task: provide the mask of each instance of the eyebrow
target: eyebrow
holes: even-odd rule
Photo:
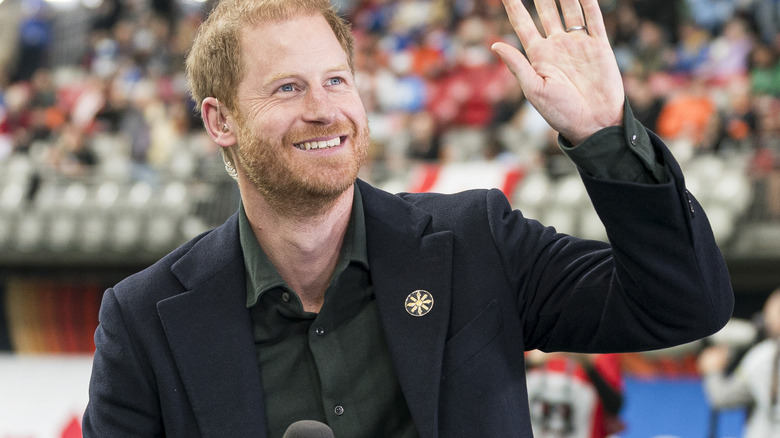
[[[278,81],[294,77],[298,77],[299,75],[293,73],[284,72],[273,75],[265,84],[271,84]],[[340,64],[326,69],[326,72],[349,71],[351,71],[347,64]]]

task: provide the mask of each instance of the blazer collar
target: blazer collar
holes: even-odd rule
[[[451,232],[430,232],[431,216],[403,199],[359,182],[364,204],[366,222],[368,253],[375,293],[386,338],[400,383],[419,434],[424,437],[437,437],[439,393],[443,352],[450,315],[451,295],[453,237]],[[424,316],[414,316],[407,312],[406,301],[408,296],[418,290],[425,291],[433,298],[433,308]]]
[[[178,370],[203,437],[238,436],[265,436],[265,428],[261,383],[252,333],[251,319],[246,308],[245,269],[238,239],[237,216],[233,215],[225,224],[202,238],[191,250],[172,266],[172,270],[188,291],[159,302],[157,308]]]

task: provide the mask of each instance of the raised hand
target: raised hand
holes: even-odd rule
[[[621,124],[623,113],[624,92],[619,69],[609,42],[600,9],[597,0],[560,0],[562,18],[555,0],[535,0],[536,7],[545,35],[538,30],[522,0],[502,0],[509,18],[522,44],[525,54],[506,43],[495,43],[492,48],[510,69],[519,82],[527,98],[554,129],[576,146],[602,128]]]

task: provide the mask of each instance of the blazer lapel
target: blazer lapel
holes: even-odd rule
[[[452,267],[452,236],[450,232],[424,234],[430,223],[430,216],[398,198],[362,184],[360,188],[365,210],[369,262],[380,315],[399,381],[418,431],[421,437],[437,437],[438,402],[443,352],[450,314]],[[434,299],[429,312],[421,316],[412,315],[407,310],[407,297],[417,291],[425,291]]]
[[[237,219],[234,215],[227,223],[198,242],[172,269],[189,291],[159,302],[157,307],[172,353],[203,437],[242,436],[265,436],[264,409],[260,376],[256,356],[249,313],[245,306],[245,269],[238,240]]]

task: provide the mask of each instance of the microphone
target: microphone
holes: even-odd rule
[[[284,433],[282,438],[335,438],[332,430],[328,425],[318,421],[310,420],[300,420],[291,424]]]

